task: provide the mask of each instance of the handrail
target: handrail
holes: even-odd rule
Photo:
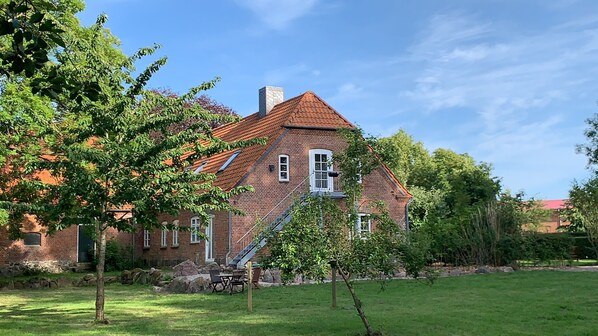
[[[283,208],[287,209],[292,203],[288,202],[289,198],[291,198],[300,187],[304,186],[307,181],[316,173],[312,172],[311,174],[306,177],[291,191],[279,202],[265,215],[252,227],[240,238],[239,238],[235,244],[244,244],[240,248],[238,252],[243,250],[253,242],[255,235],[254,231],[262,224],[266,222],[266,220],[275,210],[280,208],[283,203],[289,203]],[[280,215],[284,212],[282,211],[276,213],[276,215]],[[265,225],[270,225],[273,223],[269,222]],[[251,239],[247,238],[251,235]]]

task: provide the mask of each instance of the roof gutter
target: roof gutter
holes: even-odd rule
[[[283,125],[283,127],[291,129],[303,129],[318,130],[337,131],[343,129],[354,129],[354,127],[325,127],[311,126],[291,125]]]

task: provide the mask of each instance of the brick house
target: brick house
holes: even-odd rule
[[[59,272],[65,270],[78,268],[82,264],[86,264],[92,261],[93,257],[94,243],[88,228],[84,225],[74,225],[51,235],[47,233],[47,228],[43,227],[36,221],[34,216],[27,215],[22,224],[23,239],[14,240],[10,239],[6,227],[0,226],[0,275],[18,274],[25,269],[37,269],[52,272]],[[134,243],[135,235],[130,233],[120,232],[114,229],[109,229],[107,235],[109,239],[116,239],[123,245],[129,245]],[[45,171],[38,176],[43,183],[56,183],[55,178]]]
[[[253,258],[265,241],[253,239],[263,227],[255,225],[258,221],[279,231],[290,219],[289,209],[297,198],[306,193],[319,193],[339,200],[344,197],[338,179],[333,173],[334,165],[327,165],[333,154],[343,150],[347,145],[336,131],[341,128],[355,128],[352,124],[311,91],[284,101],[282,88],[264,87],[259,92],[259,111],[237,122],[214,129],[214,135],[226,141],[266,137],[268,143],[221,153],[198,161],[188,169],[217,174],[215,185],[225,190],[242,185],[252,185],[256,191],[242,194],[230,199],[233,205],[246,214],[242,216],[227,212],[213,212],[209,223],[201,223],[199,218],[188,211],[181,211],[177,217],[162,215],[159,219],[160,223],[199,228],[211,239],[202,241],[199,236],[188,231],[168,230],[141,231],[133,234],[111,230],[108,236],[119,240],[121,244],[134,246],[134,258],[144,260],[152,265],[173,265],[188,259],[200,265],[209,262],[238,266]],[[8,239],[4,228],[0,228],[0,271],[15,263],[40,265],[47,269],[52,267],[65,269],[90,260],[89,250],[93,248],[93,242],[81,224],[47,236],[44,228],[39,226],[33,218],[28,218],[24,225],[25,239],[14,241]],[[405,226],[407,206],[411,196],[386,166],[382,165],[361,179],[364,187],[363,199],[358,202],[360,215],[356,223],[356,229],[361,232],[374,230],[376,225],[368,219],[371,201],[384,201],[392,217]],[[41,179],[52,179],[50,175]]]
[[[538,232],[549,233],[554,233],[561,229],[570,225],[570,222],[565,220],[563,216],[562,212],[566,207],[567,199],[561,199],[559,200],[540,200],[542,208],[550,211],[550,217],[545,221],[541,223],[538,229]]]
[[[239,266],[250,260],[265,242],[254,239],[263,228],[256,221],[279,230],[290,218],[288,210],[296,198],[307,192],[323,193],[328,197],[341,199],[343,195],[338,178],[332,172],[334,167],[327,164],[333,154],[342,151],[347,143],[336,133],[339,128],[355,128],[352,124],[314,93],[308,92],[284,101],[282,88],[266,87],[259,90],[259,111],[235,123],[222,126],[214,130],[214,134],[226,141],[264,137],[268,139],[266,144],[225,152],[197,161],[190,169],[217,174],[215,184],[225,190],[242,185],[252,185],[256,192],[245,193],[230,199],[234,206],[244,212],[244,217],[225,212],[214,212],[209,223],[200,223],[199,218],[188,212],[183,211],[176,217],[165,215],[160,218],[161,223],[198,227],[211,239],[205,241],[190,232],[158,230],[139,232],[136,246],[137,256],[155,265],[174,264],[189,258],[197,264],[209,262]],[[361,180],[364,187],[363,199],[359,203],[360,217],[356,223],[358,231],[370,231],[375,229],[368,218],[371,201],[384,201],[396,222],[405,224],[406,208],[411,196],[384,164]]]

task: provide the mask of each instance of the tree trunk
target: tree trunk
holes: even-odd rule
[[[97,272],[96,299],[96,312],[95,321],[99,323],[107,323],[104,313],[104,304],[105,300],[104,289],[104,273],[105,263],[106,241],[106,230],[101,227],[101,224],[97,223],[96,226],[96,232],[97,260],[98,260],[96,272]]]
[[[348,276],[345,272],[341,267],[337,265],[338,271],[346,285],[353,299],[355,307],[361,320],[364,325],[366,332],[368,336],[380,335],[382,334],[374,332],[362,308],[361,302],[356,295],[352,284]]]

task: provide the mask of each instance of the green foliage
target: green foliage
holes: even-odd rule
[[[598,259],[594,245],[589,237],[584,233],[569,233],[573,237],[574,247],[574,254],[577,258],[582,259]]]
[[[321,225],[324,215],[328,219],[332,218],[329,211],[330,203],[319,197],[308,197],[301,206],[295,207],[292,212],[293,219],[286,225],[283,230],[271,236],[268,241],[269,254],[260,262],[267,268],[277,268],[282,271],[281,276],[284,281],[292,281],[296,274],[301,274],[307,279],[323,280],[329,270],[329,262],[332,258],[326,234]]]
[[[531,260],[536,264],[548,262],[555,260],[563,261],[572,259],[572,253],[574,249],[574,242],[571,236],[567,234],[545,234],[532,233],[524,235],[524,249],[522,259]]]
[[[594,255],[598,255],[598,174],[594,174],[593,177],[584,182],[574,181],[569,194],[568,208],[565,214],[575,227],[586,233],[589,241],[594,250]]]
[[[111,239],[106,242],[105,267],[105,271],[107,272],[128,270],[133,268],[135,264],[133,258],[133,247],[128,245],[124,246],[114,239]],[[93,264],[94,268],[98,265],[97,255],[94,255]]]
[[[459,234],[461,225],[468,220],[471,215],[476,212],[478,207],[495,200],[500,189],[499,181],[491,175],[491,165],[484,163],[478,163],[470,156],[466,154],[459,154],[447,149],[437,149],[431,155],[421,142],[417,142],[402,129],[396,134],[387,138],[378,139],[374,146],[382,159],[393,172],[415,197],[409,209],[409,220],[413,229],[425,231],[432,238],[432,246],[437,246],[437,253],[450,253],[459,244],[453,238]]]

